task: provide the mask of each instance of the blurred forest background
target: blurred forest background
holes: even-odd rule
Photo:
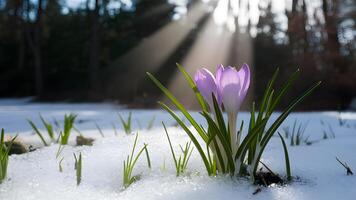
[[[114,100],[137,107],[155,106],[155,101],[161,97],[161,93],[145,76],[146,71],[152,72],[175,92],[190,108],[194,108],[194,103],[189,104],[186,85],[182,85],[182,81],[175,67],[176,62],[183,64],[191,74],[203,64],[213,70],[217,64],[239,66],[246,61],[252,68],[254,73],[250,99],[259,99],[269,78],[278,66],[281,71],[280,83],[286,80],[288,76],[299,67],[302,71],[302,77],[285,99],[285,103],[313,83],[319,80],[323,81],[322,87],[299,109],[307,110],[347,108],[356,96],[356,4],[354,0],[203,0],[35,0],[0,0],[0,97],[11,97],[35,96],[38,101],[91,101]]]

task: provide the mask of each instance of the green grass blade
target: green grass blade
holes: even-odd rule
[[[183,114],[191,124],[197,131],[198,133],[204,141],[205,142],[207,142],[208,139],[206,135],[202,129],[199,125],[192,117],[189,113],[184,107],[169,90],[160,83],[154,76],[147,72],[147,74],[151,80],[155,83],[157,87],[161,89],[161,90],[171,101]]]
[[[287,146],[284,139],[281,135],[282,134],[278,133],[279,136],[283,146],[285,158],[286,171],[287,175],[287,179],[290,180],[292,179],[291,172],[290,162],[289,157]]]
[[[211,175],[212,174],[211,167],[202,148],[201,147],[200,143],[198,141],[189,129],[183,122],[168,106],[161,102],[158,103],[162,106],[163,110],[164,109],[172,116],[183,129],[187,134],[190,138],[195,146],[201,157],[207,170],[209,175]]]
[[[266,133],[260,144],[261,144],[261,148],[260,151],[257,156],[256,160],[259,161],[264,149],[275,132],[287,117],[294,108],[302,101],[314,91],[321,83],[322,82],[318,82],[315,84],[301,95],[292,102],[277,119],[271,126]],[[258,164],[256,161],[255,166],[253,166],[253,172],[256,172]]]
[[[82,155],[80,152],[76,165],[76,172],[77,184],[78,186],[81,182],[82,176]]]
[[[131,134],[132,131],[131,126],[131,113],[130,111],[128,118],[126,122],[121,115],[121,114],[118,113],[119,118],[123,128],[126,134]]]
[[[56,153],[56,159],[58,159],[58,158],[63,151],[65,146],[64,146],[60,144],[59,145],[59,146]]]
[[[215,151],[215,153],[218,159],[217,159],[219,162],[221,170],[220,168],[221,171],[222,169],[221,173],[225,174],[227,170],[227,167],[225,165],[222,153],[221,152],[218,144],[216,140],[217,139],[213,139],[213,143]]]
[[[240,145],[235,156],[235,160],[241,158],[242,153],[245,149],[249,147],[251,142],[256,138],[258,133],[262,130],[263,130],[266,125],[267,121],[267,119],[265,119],[260,122],[250,131],[249,132],[243,140]],[[243,156],[242,159],[244,158]]]
[[[278,90],[280,91],[279,93],[274,100],[273,103],[268,111],[269,115],[272,113],[280,101],[280,100],[285,94],[289,89],[298,77],[299,77],[300,71],[298,68],[290,77],[287,82],[287,83],[283,85],[282,89]]]
[[[229,166],[232,173],[233,173],[235,169],[234,164],[231,146],[229,142],[229,138],[230,136],[226,134],[223,134],[219,129],[208,113],[204,112],[203,111],[203,115],[206,119],[211,130],[211,131],[215,132],[219,139],[221,143],[227,157],[227,163]],[[217,145],[214,146],[218,149],[215,150],[219,150],[219,149]]]
[[[197,100],[203,111],[208,111],[207,108],[207,106],[204,100],[195,83],[191,77],[184,68],[184,67],[177,63],[176,64],[177,66],[180,71],[183,75],[187,81],[191,88],[194,92],[196,96]]]
[[[141,155],[145,149],[145,145],[138,153],[135,158],[131,164],[131,168],[133,169],[133,168]]]
[[[105,137],[105,135],[104,135],[102,130],[100,126],[95,122],[95,125],[97,129],[102,137]]]
[[[147,147],[147,144],[144,144],[144,147],[147,161],[148,167],[151,168],[151,161]]]
[[[216,98],[214,94],[212,94],[212,96],[214,108],[215,113],[217,122],[219,126],[219,128],[222,133],[222,134],[227,135],[228,135],[228,133],[224,120],[221,110],[217,102]],[[230,137],[227,138],[230,140]]]
[[[168,140],[172,155],[176,168],[178,168],[178,165],[176,157],[172,146],[170,138],[168,134],[168,132],[164,123],[162,121],[162,124],[163,126]]]
[[[55,140],[55,134],[54,136],[53,126],[47,122],[45,120],[42,116],[43,115],[39,115],[42,122],[47,131],[48,134],[51,139],[51,140]]]
[[[45,140],[43,136],[39,130],[36,126],[31,120],[27,120],[30,125],[35,132],[39,137],[42,142],[45,146],[48,146],[48,144]]]
[[[262,146],[268,145],[267,144],[268,140],[272,137],[274,133],[279,127],[290,113],[293,109],[315,90],[321,83],[322,82],[318,82],[315,84],[306,91],[292,102],[277,119],[272,125],[267,132],[264,138],[263,138],[261,142]]]
[[[264,113],[268,98],[270,94],[275,81],[277,77],[279,72],[279,68],[277,68],[277,69],[273,75],[271,79],[270,79],[264,94],[262,102],[260,108],[259,113],[257,118],[257,122],[260,122],[262,119],[263,113]]]
[[[132,165],[133,156],[136,148],[138,137],[138,132],[135,137],[134,143],[131,153],[130,159],[128,163],[129,166]]]

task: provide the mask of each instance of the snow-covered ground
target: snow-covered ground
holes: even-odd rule
[[[31,119],[42,128],[39,117],[39,112],[45,118],[50,121],[54,118],[61,122],[65,113],[74,113],[78,114],[76,126],[84,135],[97,138],[93,146],[76,147],[72,145],[67,145],[62,152],[63,162],[63,173],[59,172],[58,165],[59,161],[56,157],[58,145],[54,144],[26,154],[10,156],[7,180],[0,185],[0,200],[42,200],[55,199],[62,200],[71,199],[75,200],[134,199],[258,199],[266,200],[271,199],[337,199],[350,200],[356,198],[356,176],[346,176],[346,170],[335,160],[335,156],[348,163],[351,168],[356,170],[356,113],[342,113],[342,118],[346,120],[346,125],[340,126],[338,121],[339,113],[335,112],[321,112],[293,113],[281,127],[292,126],[296,118],[299,122],[308,123],[305,134],[313,144],[308,146],[304,144],[300,146],[288,146],[291,160],[293,176],[298,176],[298,180],[285,186],[269,186],[256,195],[251,194],[258,188],[248,181],[229,177],[209,177],[198,154],[195,150],[188,165],[187,175],[175,177],[175,170],[167,140],[160,121],[164,121],[168,128],[174,148],[178,151],[179,144],[185,144],[189,139],[181,128],[175,127],[175,123],[168,114],[160,110],[130,110],[111,104],[37,104],[11,100],[0,100],[0,126],[5,129],[8,134],[19,134],[20,139],[25,142],[40,144],[40,140],[34,135],[26,119]],[[142,147],[143,143],[147,143],[152,163],[152,169],[148,169],[144,155],[139,161],[134,170],[134,174],[141,174],[141,179],[126,189],[122,188],[123,161],[130,152],[135,135],[126,135],[120,125],[117,112],[126,117],[132,112],[134,133],[139,132],[138,147]],[[263,161],[275,172],[281,175],[285,175],[283,150],[279,138],[273,137],[263,156]],[[81,152],[83,156],[83,172],[81,185],[77,186],[75,177],[73,153]],[[325,130],[330,135],[329,123],[336,138],[322,139]],[[152,117],[155,117],[154,127],[150,130],[145,129]],[[249,119],[248,113],[239,113],[239,121]],[[99,124],[103,131],[105,138],[101,137],[94,123]],[[116,124],[118,135],[114,135],[112,123]],[[77,133],[73,131],[72,144]],[[193,116],[202,119],[197,112]]]

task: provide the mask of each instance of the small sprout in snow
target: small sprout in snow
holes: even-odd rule
[[[5,136],[4,129],[1,130],[0,141],[0,184],[6,178],[7,174],[7,170],[9,157],[9,153],[13,143],[17,137],[17,135],[13,138],[8,146],[6,145],[5,144],[4,138]]]
[[[39,113],[39,117],[43,125],[47,132],[48,137],[50,138],[51,142],[58,142],[58,138],[59,138],[55,132],[54,127],[50,122],[46,121],[44,117],[40,114]],[[47,146],[49,145],[45,139],[43,135],[39,130],[37,126],[35,125],[33,121],[29,120],[27,120],[34,131],[39,137],[44,145]],[[55,119],[54,118],[55,125],[59,130],[59,122]]]
[[[135,157],[134,154],[136,147],[138,136],[138,134],[136,134],[136,135],[131,153],[131,154],[127,156],[127,158],[123,163],[124,167],[123,168],[123,184],[124,188],[126,188],[130,186],[133,182],[137,181],[140,177],[139,175],[133,176],[132,177],[132,173],[136,163],[143,152],[145,150],[148,163],[149,167],[151,165],[149,159],[147,148],[147,144],[144,144],[144,145]]]
[[[290,127],[288,126],[282,128],[284,133],[284,136],[287,140],[290,136],[290,129],[289,131]]]
[[[47,131],[48,136],[49,136],[52,141],[55,141],[56,138],[54,137],[56,137],[55,134],[52,124],[51,124],[44,119],[41,115],[39,115],[42,122]]]
[[[44,138],[42,134],[37,127],[31,120],[27,120],[30,125],[34,131],[38,136],[42,142],[45,146],[49,146],[49,145]]]
[[[148,150],[147,146],[149,145],[145,143],[144,142],[145,149],[144,147],[145,150],[147,161],[148,166],[151,170],[151,162]]]
[[[75,120],[77,116],[76,114],[69,114],[64,116],[64,129],[62,133],[61,134],[60,139],[60,143],[63,145],[67,145],[68,143],[69,138],[71,133],[71,131],[74,125]]]
[[[178,159],[176,157],[170,140],[165,124],[162,122],[169,144],[172,155],[176,170],[176,175],[178,176],[183,173],[185,172],[188,163],[191,155],[193,151],[193,147],[191,147],[191,142],[187,142],[184,149],[183,148],[181,145],[180,148],[182,152],[183,155],[180,155]]]
[[[283,128],[286,138],[289,138],[290,136],[290,145],[293,146],[298,146],[302,144],[302,143],[309,144],[311,143],[309,142],[308,141],[308,137],[305,137],[304,139],[304,133],[308,124],[303,124],[302,122],[298,124],[297,121],[298,120],[295,120],[293,126],[291,130],[290,127],[287,127]]]
[[[100,126],[96,123],[95,124],[95,125],[97,129],[102,137],[105,137]]]
[[[351,169],[346,162],[343,162],[338,159],[338,157],[336,157],[336,160],[346,169],[347,175],[353,175],[353,173]]]
[[[58,166],[59,164],[59,172],[63,172],[62,161],[63,163],[64,158],[63,156],[60,160]]]
[[[132,131],[131,126],[132,113],[130,112],[128,117],[126,121],[123,118],[119,113],[118,115],[119,117],[122,125],[126,134],[131,134]]]
[[[80,152],[78,157],[75,153],[74,155],[73,153],[75,161],[74,168],[76,171],[76,178],[77,184],[78,186],[81,182],[82,174],[82,155]]]

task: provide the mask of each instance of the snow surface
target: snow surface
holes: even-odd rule
[[[21,141],[40,144],[40,140],[32,132],[26,120],[31,119],[42,128],[38,115],[40,113],[48,120],[55,118],[61,122],[64,114],[72,112],[78,114],[76,126],[84,135],[97,138],[93,146],[76,147],[72,145],[67,145],[61,155],[64,159],[63,164],[63,173],[59,172],[58,166],[59,160],[55,157],[59,145],[54,144],[23,155],[12,155],[9,162],[8,179],[0,185],[0,200],[59,200],[74,199],[78,200],[145,199],[247,199],[261,199],[265,200],[274,199],[339,199],[348,200],[355,199],[356,193],[356,176],[346,176],[346,170],[335,160],[335,156],[348,163],[352,169],[356,169],[356,113],[342,113],[341,117],[346,120],[346,125],[340,126],[338,121],[339,113],[335,112],[321,112],[293,113],[281,127],[292,126],[295,119],[308,123],[305,136],[309,136],[309,141],[313,141],[313,145],[288,146],[291,160],[293,176],[300,177],[297,181],[285,186],[269,186],[256,195],[251,194],[257,189],[249,181],[226,176],[210,177],[206,174],[205,169],[195,149],[188,165],[187,174],[181,177],[176,177],[172,159],[167,140],[160,121],[166,122],[173,145],[178,153],[179,144],[185,144],[189,139],[181,128],[175,127],[175,123],[168,114],[160,110],[131,110],[111,104],[37,104],[18,101],[0,101],[0,119],[1,125],[10,135],[19,134]],[[144,155],[139,161],[134,170],[134,175],[141,174],[141,179],[126,189],[122,188],[123,161],[131,151],[134,135],[125,135],[118,120],[117,112],[126,117],[132,112],[134,132],[139,132],[138,147],[142,147],[143,143],[147,143],[152,162],[152,169],[148,169]],[[273,137],[263,156],[263,161],[278,174],[285,175],[284,159],[283,150],[278,137]],[[76,183],[73,153],[83,153],[83,169],[82,182],[78,187]],[[323,131],[330,130],[326,124],[330,124],[336,135],[334,139],[323,139]],[[150,130],[146,130],[147,125],[154,115],[155,117],[154,127]],[[101,137],[96,128],[95,123],[99,123],[106,137]],[[249,113],[239,113],[239,124],[242,119],[248,120]],[[113,135],[112,122],[118,129],[118,136]],[[72,137],[72,144],[77,133],[73,132]],[[192,115],[202,120],[197,112]]]

